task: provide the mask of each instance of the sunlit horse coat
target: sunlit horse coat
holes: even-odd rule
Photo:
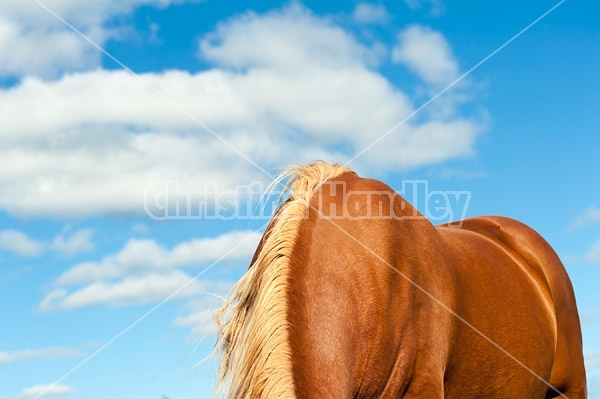
[[[586,398],[586,385],[579,320],[572,287],[563,265],[547,242],[530,228],[512,219],[497,217],[479,217],[465,220],[461,225],[434,227],[425,217],[409,217],[419,213],[384,183],[360,177],[342,166],[317,163],[291,169],[281,177],[290,179],[291,197],[282,205],[264,235],[248,271],[234,288],[220,319],[221,385],[229,398],[323,398],[534,398],[567,397],[573,399]]]

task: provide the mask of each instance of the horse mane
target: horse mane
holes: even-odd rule
[[[231,399],[250,398],[254,399],[295,398],[295,393],[292,372],[292,355],[289,341],[288,304],[287,294],[288,290],[292,249],[297,237],[301,220],[308,215],[309,201],[314,190],[327,180],[351,170],[341,165],[317,162],[305,165],[295,165],[284,170],[274,181],[271,188],[287,180],[284,192],[289,190],[289,199],[281,205],[271,220],[249,268],[243,277],[233,286],[224,305],[217,313],[217,322],[219,330],[217,349],[221,354],[217,391],[226,391]]]

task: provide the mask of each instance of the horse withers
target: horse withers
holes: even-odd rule
[[[501,217],[478,217],[447,225],[434,226],[390,187],[376,180],[362,178],[343,166],[316,163],[292,168],[283,174],[291,188],[289,199],[279,208],[262,238],[247,273],[237,283],[219,317],[221,358],[220,386],[231,399],[312,398],[326,399],[359,398],[586,398],[586,385],[580,325],[572,287],[563,265],[549,244],[533,230],[518,221]]]

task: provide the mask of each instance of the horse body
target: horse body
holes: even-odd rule
[[[233,315],[221,329],[224,354],[223,377],[229,378],[230,396],[236,398],[547,398],[562,396],[574,399],[586,397],[579,322],[571,285],[562,264],[550,246],[533,230],[511,219],[492,217],[467,219],[460,225],[434,226],[389,187],[375,180],[363,179],[346,169],[317,164],[303,167],[292,176],[292,195],[267,230],[247,275],[234,289]],[[293,236],[288,245],[277,239],[285,230]],[[391,202],[364,193],[389,193]],[[282,293],[277,304],[268,301],[272,292]],[[340,194],[339,189],[359,194],[351,198]],[[263,327],[267,320],[277,319],[276,326]],[[373,208],[379,216],[392,215],[396,217],[373,217]]]

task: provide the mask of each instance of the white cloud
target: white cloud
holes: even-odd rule
[[[430,9],[430,15],[433,17],[439,17],[445,13],[445,7],[441,0],[404,0],[405,4],[411,9],[416,10],[414,9],[419,9],[427,7]]]
[[[82,229],[75,232],[68,236],[60,235],[55,237],[50,245],[52,249],[70,256],[83,252],[93,250],[95,247],[91,239],[94,233],[93,229]]]
[[[20,231],[10,230],[6,230],[0,231],[0,249],[15,253],[24,256],[37,256],[48,251],[52,251],[64,254],[70,256],[93,249],[95,244],[91,241],[94,231],[91,229],[81,229],[68,235],[64,232],[54,237],[51,242],[36,241]]]
[[[31,74],[46,76],[55,76],[64,71],[84,70],[100,65],[101,53],[40,5],[33,1],[11,0],[3,0],[0,4],[0,76],[25,76]],[[127,0],[123,1],[103,0],[91,1],[60,0],[56,1],[41,1],[42,4],[74,26],[93,41],[102,46],[108,40],[122,35],[123,28],[112,24],[110,29],[106,27],[106,22],[112,18],[129,14],[136,8],[144,5],[158,7],[166,7],[172,4],[183,3],[187,0]]]
[[[353,11],[352,17],[356,22],[364,24],[370,24],[385,23],[390,20],[391,17],[384,5],[380,4],[364,3],[358,3],[355,7]]]
[[[596,263],[600,264],[600,239],[593,244],[592,245],[588,251],[585,256],[585,260],[589,262]]]
[[[0,209],[17,215],[67,217],[126,212],[143,212],[145,188],[157,180],[174,179],[189,187],[215,180],[221,188],[265,177],[253,165],[218,140],[137,78],[123,71],[94,70],[66,75],[52,82],[29,77],[11,90],[0,90],[0,119],[3,123],[0,139],[0,158],[11,167],[0,170]],[[318,17],[298,4],[261,15],[249,13],[220,24],[216,30],[200,41],[202,55],[219,67],[193,74],[179,71],[142,74],[141,78],[160,90],[177,104],[263,167],[269,169],[291,163],[322,159],[341,162],[351,157],[409,114],[414,108],[408,96],[376,71],[370,63],[374,52],[329,19]],[[383,172],[427,165],[469,155],[482,128],[472,120],[448,113],[426,123],[408,122],[352,165],[359,169]],[[431,43],[431,51],[442,51],[442,55],[429,54],[431,58],[449,61],[454,59],[441,34],[420,27],[420,33]],[[427,79],[439,80],[440,69],[448,70],[448,66],[438,62],[432,70],[425,68]]]
[[[65,310],[96,305],[121,306],[161,301],[174,294],[174,298],[194,297],[203,294],[223,296],[233,284],[229,281],[207,280],[196,280],[186,273],[175,268],[204,264],[218,260],[233,249],[222,261],[227,262],[249,263],[261,237],[259,233],[252,231],[232,231],[216,237],[197,239],[183,242],[169,249],[149,239],[142,240],[130,239],[119,252],[105,257],[101,262],[85,262],[77,265],[66,271],[56,282],[56,288],[45,295],[38,308],[43,311]],[[190,314],[179,317],[175,323],[179,326],[189,325],[192,320],[197,320],[200,306],[190,306]],[[197,304],[198,300],[190,303]]]
[[[149,233],[150,229],[146,224],[140,223],[135,223],[131,228],[131,232],[137,234],[144,235]]]
[[[0,19],[0,76],[21,76],[26,73],[34,73],[49,76],[57,75],[59,71],[67,68],[71,70],[81,70],[99,64],[100,53],[72,32],[61,27],[53,21],[49,21],[47,26],[36,28],[28,24],[21,24],[13,19],[9,19],[5,14]],[[103,36],[100,32],[85,31],[98,42],[103,42]]]
[[[177,316],[173,322],[173,326],[183,328],[193,327],[194,333],[201,339],[208,335],[213,334],[217,332],[217,326],[215,320],[215,313],[223,304],[223,299],[233,284],[224,282],[219,286],[215,286],[213,291],[210,295],[200,299],[191,300],[186,304],[187,314],[183,315]]]
[[[588,225],[595,224],[600,222],[600,207],[590,206],[586,211],[575,219],[570,227],[575,228],[580,227]]]
[[[7,364],[26,360],[45,359],[54,359],[58,358],[79,356],[81,354],[77,349],[62,347],[49,347],[51,348],[35,349],[29,349],[4,352],[0,350],[0,364]]]
[[[212,319],[214,315],[214,309],[208,307],[206,308],[198,309],[186,315],[182,316],[177,316],[173,323],[174,327],[195,327],[199,325],[203,327],[203,332],[207,333],[211,333],[215,331],[215,326]]]
[[[581,323],[584,328],[595,324],[600,323],[600,308],[589,310],[588,310],[581,313],[580,314]]]
[[[434,30],[429,27],[420,25],[411,25],[398,34],[398,44],[393,48],[392,55],[392,61],[404,64],[426,82],[435,85],[445,85],[450,83],[456,79],[459,75],[459,66],[453,54],[449,43],[441,33]]]
[[[473,153],[473,144],[483,128],[478,126],[469,120],[456,119],[448,122],[437,121],[427,122],[417,127],[401,126],[392,134],[388,136],[378,149],[366,152],[362,157],[363,165],[371,166],[370,173],[376,173],[377,164],[395,164],[397,168],[402,169],[414,168],[426,164],[435,164],[440,163],[450,158],[470,157]]]
[[[101,213],[106,214],[126,212],[144,213],[144,192],[156,180],[175,179],[188,186],[197,186],[198,182],[217,181],[221,187],[232,187],[237,180],[244,182],[260,176],[257,170],[221,143],[200,134],[183,136],[153,133],[141,134],[124,131],[107,133],[103,136],[84,127],[73,134],[56,134],[58,143],[44,143],[45,139],[38,145],[10,146],[0,147],[0,157],[15,168],[10,171],[0,172],[0,207],[14,214],[29,216],[45,215],[63,217],[75,217]],[[275,145],[262,142],[258,134],[253,145],[257,147],[265,143],[263,150],[270,150]],[[235,142],[244,138],[241,134],[229,140]]]
[[[29,398],[29,397],[36,398],[40,397],[53,396],[66,395],[74,393],[75,391],[73,388],[66,385],[58,384],[46,384],[44,385],[36,385],[29,388],[25,388],[19,396]]]
[[[66,310],[96,305],[123,306],[161,301],[172,295],[174,299],[194,296],[200,293],[210,291],[212,286],[218,282],[195,280],[185,273],[178,270],[170,271],[136,274],[114,282],[96,282],[74,290],[70,292],[65,289],[56,289],[45,296],[40,304],[40,310],[45,311]]]
[[[83,346],[87,348],[91,348],[95,349],[100,347],[103,346],[103,343],[98,341],[92,340],[90,340],[83,343]]]
[[[303,72],[318,60],[316,67],[324,68],[345,69],[361,66],[368,49],[357,42],[352,35],[325,18],[318,18],[299,4],[295,3],[281,11],[272,11],[262,15],[250,13],[241,18],[237,18],[218,25],[217,30],[201,40],[200,47],[204,57],[221,65],[238,68],[267,67]]]
[[[584,355],[586,371],[591,373],[594,372],[600,371],[600,350],[586,350],[585,352],[584,350]]]
[[[38,255],[42,252],[44,247],[43,244],[31,239],[25,234],[21,232],[13,230],[4,230],[0,232],[0,249],[4,250],[25,256],[34,256]]]
[[[218,260],[220,258],[237,245],[244,242],[226,257],[225,261],[244,261],[249,262],[261,237],[260,233],[252,231],[232,231],[213,238],[205,238],[192,240],[178,244],[170,250],[150,239],[130,239],[121,250],[115,254],[109,255],[99,262],[86,262],[79,264],[64,272],[58,280],[58,284],[63,285],[79,284],[89,282],[95,282],[122,277],[131,273],[155,270],[164,270],[184,266],[199,265]]]

